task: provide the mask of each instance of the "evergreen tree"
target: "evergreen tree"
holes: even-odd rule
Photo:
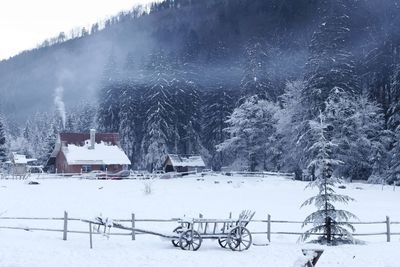
[[[297,119],[299,132],[297,141],[306,152],[302,157],[301,164],[301,168],[305,168],[312,157],[307,149],[311,139],[308,121],[314,119],[318,116],[320,111],[324,112],[329,99],[336,101],[338,94],[351,99],[356,96],[359,91],[359,84],[355,69],[355,62],[352,53],[349,52],[347,47],[350,34],[350,19],[348,15],[347,1],[338,0],[340,1],[324,1],[321,7],[320,13],[322,17],[321,23],[318,29],[314,34],[310,46],[310,56],[306,66],[305,85],[302,89],[301,96],[301,103],[305,108],[301,108],[300,118]],[[352,112],[345,111],[344,116],[350,116]],[[334,131],[340,131],[340,124]]]
[[[144,95],[144,104],[146,108],[145,114],[146,118],[144,126],[144,135],[142,141],[142,150],[143,162],[146,167],[151,170],[155,170],[161,167],[166,156],[170,152],[173,138],[175,135],[173,126],[175,122],[176,115],[176,111],[173,105],[173,94],[171,88],[171,79],[173,71],[172,67],[169,63],[165,53],[161,51],[161,52],[153,54],[153,55],[148,68],[151,76],[150,80],[146,87]]]
[[[54,149],[57,139],[58,134],[58,130],[56,124],[52,124],[54,125],[50,125],[50,127],[47,131],[47,133],[44,141],[43,142],[43,146],[41,150],[40,156],[38,158],[38,162],[44,166],[46,166],[47,161],[49,160],[50,156]]]
[[[336,170],[335,174],[341,177],[345,177],[350,180],[368,180],[372,174],[379,175],[383,173],[384,167],[384,162],[387,152],[384,144],[387,143],[387,135],[384,129],[384,120],[382,110],[375,104],[369,101],[367,96],[353,97],[337,88],[328,98],[326,105],[326,119],[334,129],[331,140],[337,145],[333,151],[335,157],[343,162]]]
[[[250,171],[254,171],[257,169],[264,169],[265,164],[264,159],[268,153],[268,149],[271,144],[271,138],[274,134],[276,130],[275,126],[276,122],[275,115],[277,111],[276,105],[271,102],[264,100],[260,100],[256,95],[248,99],[239,107],[235,109],[227,121],[229,126],[224,130],[229,133],[230,137],[217,147],[219,151],[227,151],[233,153],[235,156],[236,162],[232,163],[237,167],[247,167]]]
[[[119,116],[120,120],[119,132],[121,139],[121,145],[123,149],[128,156],[131,161],[133,166],[136,167],[140,159],[140,147],[142,124],[140,113],[141,95],[137,92],[137,88],[131,86],[127,86],[122,94],[121,101],[121,107]]]
[[[282,151],[286,151],[282,155],[281,162],[283,169],[289,172],[294,172],[296,175],[296,179],[301,180],[302,178],[303,167],[306,166],[308,153],[304,153],[304,148],[310,147],[308,135],[307,136],[308,131],[303,129],[308,129],[307,121],[304,120],[303,114],[307,113],[307,107],[303,105],[300,100],[305,84],[303,81],[294,81],[286,83],[285,93],[280,97],[280,101],[283,108],[277,113],[278,120],[277,129],[277,133],[280,137],[279,142],[275,143]]]
[[[97,110],[95,106],[83,100],[82,102],[75,106],[74,106],[68,110],[65,129],[63,130],[70,132],[84,133],[88,133],[92,129],[97,128],[95,122],[96,118]]]
[[[338,89],[350,95],[354,95],[360,91],[356,74],[354,57],[347,48],[350,35],[350,19],[348,15],[348,10],[345,1],[340,0],[338,1],[325,1],[320,12],[322,16],[322,21],[318,29],[313,36],[310,47],[310,56],[306,65],[307,73],[305,77],[306,85],[303,90],[302,97],[303,104],[307,107],[309,107],[308,114],[304,114],[309,118],[315,118],[318,114],[319,110],[324,110],[326,101],[332,90]]]
[[[272,49],[264,43],[265,42],[252,40],[248,42],[245,48],[245,56],[244,73],[243,77],[241,81],[241,93],[242,97],[240,102],[243,102],[248,97],[256,95],[261,99],[266,99],[270,100],[274,99],[274,96],[272,84],[267,74],[267,62],[269,57],[267,49]]]
[[[226,122],[233,111],[236,98],[234,91],[229,91],[220,86],[220,87],[211,89],[203,94],[202,115],[202,141],[206,148],[209,152],[210,156],[207,161],[208,163],[213,169],[218,170],[227,162],[227,157],[225,156],[223,151],[217,151],[216,146],[224,142],[229,136],[224,130],[228,125]]]
[[[179,72],[174,74],[174,78],[171,82],[170,86],[173,93],[173,99],[172,104],[175,110],[175,141],[181,144],[175,147],[177,148],[176,153],[189,155],[192,154],[198,154],[203,149],[200,138],[201,127],[200,126],[200,107],[199,109],[200,101],[199,90],[197,89],[196,84],[187,77],[187,74],[180,70]]]
[[[4,120],[1,114],[0,115],[0,171],[3,167],[3,165],[6,160],[7,162],[8,156],[8,151],[7,146],[6,133]]]
[[[103,74],[100,84],[99,101],[99,105],[97,119],[100,130],[104,132],[118,132],[120,122],[119,118],[120,104],[120,97],[124,88],[124,84],[121,79],[121,71],[119,65],[117,64],[116,57],[112,51],[104,67]]]
[[[394,134],[395,138],[396,141],[394,142],[393,147],[391,151],[391,156],[389,166],[388,175],[386,176],[387,182],[391,183],[395,183],[393,182],[399,183],[400,179],[400,126],[398,126]]]
[[[311,182],[307,187],[317,187],[318,191],[318,195],[312,197],[305,201],[302,206],[314,204],[317,210],[306,217],[303,223],[303,227],[309,224],[313,224],[312,228],[306,231],[302,236],[302,240],[307,240],[312,234],[323,234],[318,238],[318,242],[334,245],[343,242],[354,241],[350,231],[354,231],[354,227],[347,221],[352,218],[356,218],[356,216],[349,212],[344,210],[336,209],[335,204],[337,202],[346,204],[354,199],[347,196],[335,193],[334,187],[341,181],[333,175],[335,166],[341,163],[333,157],[333,151],[335,144],[331,142],[331,139],[333,127],[326,122],[326,117],[321,113],[319,117],[319,121],[310,120],[310,127],[313,144],[309,149],[314,158],[308,166],[310,172],[315,174],[315,180]]]
[[[391,98],[391,102],[388,113],[388,128],[393,131],[396,131],[400,124],[400,63],[394,66],[394,72],[391,78],[390,91]]]
[[[392,94],[394,99],[393,100],[389,110],[389,122],[388,120],[389,127],[392,131],[393,135],[393,139],[390,153],[391,157],[389,163],[389,169],[386,178],[388,182],[396,182],[400,181],[400,119],[400,64],[396,66],[395,72],[392,78],[391,89]]]

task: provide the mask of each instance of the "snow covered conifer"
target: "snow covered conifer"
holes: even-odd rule
[[[314,225],[302,235],[302,240],[307,240],[314,234],[323,234],[316,240],[319,242],[334,245],[344,242],[354,242],[351,232],[355,229],[348,221],[352,218],[356,218],[355,215],[347,211],[335,208],[335,203],[346,204],[354,199],[348,196],[337,194],[334,189],[335,185],[341,182],[339,178],[333,177],[334,167],[342,162],[333,158],[333,150],[335,145],[331,142],[332,126],[326,123],[325,116],[321,113],[319,117],[319,121],[310,120],[310,129],[312,133],[313,143],[309,149],[311,154],[314,156],[308,167],[309,171],[314,174],[315,180],[310,182],[307,187],[317,187],[318,191],[317,195],[310,198],[303,203],[302,207],[308,205],[314,204],[317,210],[306,217],[303,223],[303,227],[309,224]]]
[[[171,89],[171,77],[173,77],[173,68],[164,52],[160,51],[153,54],[149,63],[148,69],[151,76],[150,80],[146,86],[144,94],[144,104],[146,109],[145,113],[146,119],[144,123],[144,134],[141,147],[145,166],[151,170],[155,170],[161,167],[167,153],[169,152],[174,134],[174,130],[173,126],[176,118],[176,111],[173,102],[173,93]]]
[[[127,86],[125,90],[122,93],[121,102],[121,106],[119,116],[120,120],[119,133],[121,137],[121,145],[125,152],[126,152],[132,163],[136,165],[140,158],[140,139],[142,135],[142,127],[143,123],[142,118],[143,115],[140,109],[140,102],[142,97],[138,92],[137,86]]]
[[[389,128],[393,130],[394,141],[392,147],[391,153],[392,157],[391,157],[389,165],[389,169],[387,177],[388,182],[396,182],[400,181],[400,65],[397,65],[395,72],[392,78],[391,89],[393,97],[393,101],[389,110]]]
[[[320,110],[324,111],[326,101],[332,90],[336,87],[348,94],[353,95],[359,92],[358,80],[356,75],[354,55],[347,49],[348,40],[350,36],[350,19],[348,15],[348,9],[344,1],[340,0],[336,1],[326,1],[321,9],[322,21],[318,29],[314,34],[310,46],[310,55],[306,66],[307,72],[305,77],[306,85],[302,93],[302,99],[305,106],[309,107],[309,112],[308,117],[314,118],[317,117]]]
[[[223,151],[217,151],[216,146],[226,140],[230,136],[224,130],[228,125],[226,122],[228,118],[232,113],[236,96],[234,91],[229,91],[220,86],[204,93],[204,102],[202,110],[202,131],[203,143],[211,155],[209,165],[213,167],[213,169],[219,170],[224,165],[226,158]]]
[[[104,67],[100,86],[101,86],[99,94],[99,106],[97,114],[98,125],[101,131],[110,132],[117,132],[119,127],[119,123],[120,99],[122,92],[124,88],[124,84],[121,80],[120,75],[121,71],[116,61],[116,57],[112,51]]]
[[[268,153],[268,149],[271,145],[271,138],[276,131],[275,125],[277,121],[275,115],[278,109],[276,105],[269,101],[259,99],[256,95],[247,99],[242,105],[235,109],[227,121],[229,126],[224,130],[231,135],[229,136],[231,137],[216,147],[218,151],[226,151],[234,154],[236,160],[233,164],[237,167],[248,167],[250,171],[254,171],[257,169],[264,168],[265,164],[265,159]],[[248,164],[243,166],[242,164]]]
[[[58,132],[57,128],[55,124],[49,126],[51,127],[49,128],[43,144],[43,146],[40,157],[38,158],[39,162],[45,166],[50,157],[50,156],[54,149],[54,147],[56,143]]]
[[[266,66],[268,58],[267,50],[266,45],[262,42],[256,40],[252,40],[245,46],[245,56],[244,73],[243,77],[241,81],[241,91],[242,97],[239,104],[241,104],[248,97],[256,95],[261,99],[265,99],[272,100],[272,95],[273,95],[271,82],[267,76],[267,70]]]
[[[6,139],[5,126],[4,121],[1,115],[0,116],[0,170],[3,166],[3,164],[7,159],[8,158],[7,151]]]

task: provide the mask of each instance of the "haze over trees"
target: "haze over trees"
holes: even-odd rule
[[[278,0],[206,0],[202,1],[169,0],[152,5],[148,14],[136,9],[129,13],[119,15],[100,26],[96,25],[72,40],[60,35],[57,41],[0,63],[0,110],[8,119],[14,140],[24,137],[28,144],[18,146],[38,158],[46,153],[35,151],[36,140],[52,140],[47,130],[53,128],[31,114],[51,113],[55,89],[60,86],[64,87],[64,98],[67,108],[66,130],[60,125],[58,114],[47,115],[45,121],[55,126],[55,132],[64,130],[87,131],[89,125],[103,131],[120,132],[122,145],[136,168],[158,169],[166,153],[201,154],[213,169],[231,165],[251,170],[287,171],[315,179],[317,174],[308,167],[314,156],[309,149],[315,141],[310,130],[310,121],[314,121],[322,111],[331,128],[329,139],[336,144],[332,149],[333,157],[344,163],[333,168],[334,175],[351,180],[361,179],[379,183],[383,179],[392,182],[400,179],[399,151],[400,95],[400,32],[400,6],[397,0],[376,1],[372,0],[342,0],[338,1]],[[87,110],[74,113],[71,108],[78,98],[87,100]],[[74,114],[86,114],[80,126]]]

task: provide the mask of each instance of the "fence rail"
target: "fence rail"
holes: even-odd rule
[[[68,234],[102,234],[100,233],[94,232],[90,229],[86,231],[82,230],[70,229],[69,226],[70,226],[69,222],[77,222],[82,221],[82,219],[69,217],[67,212],[64,212],[64,217],[0,217],[0,223],[3,221],[22,220],[29,221],[62,221],[63,225],[62,229],[37,227],[0,225],[0,229],[16,230],[35,231],[62,232],[63,234],[63,240],[67,240]],[[265,235],[270,243],[272,235],[293,235],[300,236],[305,232],[293,231],[273,231],[273,226],[289,224],[304,224],[300,221],[280,220],[272,220],[270,215],[268,213],[266,221],[265,219],[252,220],[252,222],[257,223],[265,224],[266,231],[252,231],[252,235]],[[376,232],[364,232],[360,233],[356,232],[352,236],[386,236],[386,241],[391,243],[391,236],[400,236],[400,232],[391,232],[391,225],[399,225],[400,221],[391,221],[388,215],[384,221],[377,221],[363,222],[359,221],[349,222],[354,225],[381,225],[386,226],[386,231]],[[129,223],[133,231],[124,233],[118,232],[108,233],[108,235],[123,236],[131,236],[133,241],[136,239],[136,235],[146,234],[144,233],[139,233],[134,230],[137,223],[165,223],[178,222],[180,218],[162,219],[138,219],[133,212],[131,215],[131,219],[114,219],[115,222]],[[318,233],[310,234],[317,236],[322,234]],[[202,217],[201,213],[198,217]]]
[[[256,172],[246,171],[212,171],[206,172],[194,171],[182,172],[160,173],[151,173],[143,171],[144,172],[132,172],[128,177],[122,177],[122,179],[145,179],[165,177],[170,176],[170,178],[178,178],[187,175],[198,175],[203,176],[209,174],[221,174],[230,176],[235,175],[242,175],[246,177],[254,177],[277,176],[281,176],[286,177],[292,179],[295,177],[294,173],[273,172],[265,171]],[[12,174],[8,174],[0,173],[0,179],[15,180],[26,180],[29,176],[38,179],[84,179],[95,180],[99,179],[103,180],[115,178],[111,172],[108,177],[106,173],[102,176],[96,176],[96,173],[87,173],[83,172],[67,173],[57,172],[59,173],[27,173],[24,175],[16,176]]]

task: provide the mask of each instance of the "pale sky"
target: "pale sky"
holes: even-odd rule
[[[155,1],[147,0],[0,0],[0,60],[8,58],[15,55],[24,50],[34,48],[46,39],[57,36],[61,32],[69,33],[71,29],[78,27],[86,27],[98,21],[109,17],[123,11],[129,10],[134,6],[140,4],[146,4]]]

